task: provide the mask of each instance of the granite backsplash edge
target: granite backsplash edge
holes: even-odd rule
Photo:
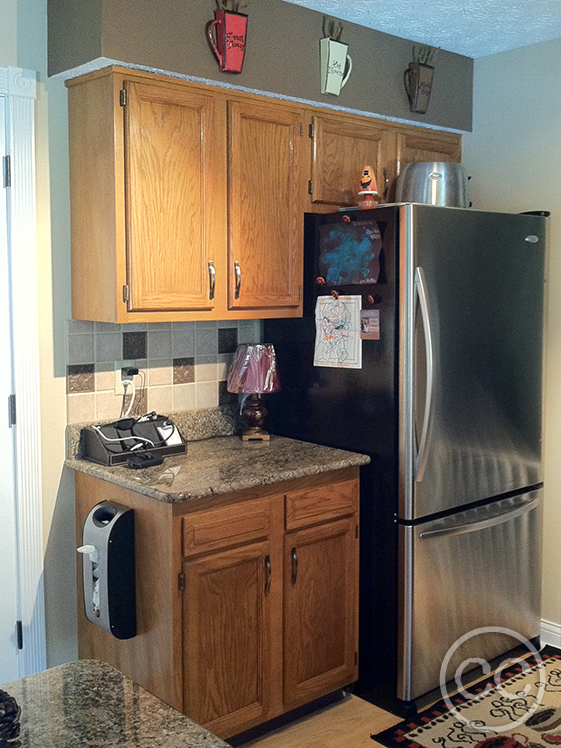
[[[183,411],[166,414],[172,419],[187,442],[196,441],[217,437],[229,436],[241,433],[242,423],[237,406],[223,406],[217,408]],[[82,458],[80,438],[81,429],[93,423],[77,423],[66,426],[66,458]],[[97,421],[93,424],[98,425],[103,422]]]

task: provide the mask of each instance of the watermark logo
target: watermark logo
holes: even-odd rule
[[[440,671],[440,687],[443,698],[450,713],[473,730],[497,734],[516,729],[532,716],[542,703],[546,681],[544,664],[539,652],[526,638],[513,630],[497,626],[490,626],[475,629],[458,638],[449,649],[443,660]],[[449,680],[448,671],[450,662],[459,648],[469,639],[488,634],[497,634],[508,635],[521,643],[534,658],[538,677],[533,684],[527,683],[522,690],[506,690],[504,686],[505,672],[516,664],[523,673],[530,671],[532,667],[518,657],[503,660],[483,689],[472,693],[462,684],[462,675],[477,666],[481,666],[483,677],[491,674],[491,666],[488,661],[477,657],[469,657],[462,661],[455,671],[453,681]],[[469,719],[453,702],[446,682],[453,683],[452,690],[468,701],[475,699],[479,700],[495,688],[496,703],[492,712],[493,724],[487,725],[479,719],[475,722]],[[472,685],[480,688],[481,684]]]

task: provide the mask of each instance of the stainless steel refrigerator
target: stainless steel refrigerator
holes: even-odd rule
[[[501,632],[468,633],[486,627],[508,628],[530,641],[539,636],[542,502],[542,346],[546,218],[539,215],[516,215],[411,204],[306,217],[304,317],[298,320],[269,320],[264,323],[264,338],[276,347],[282,392],[268,397],[271,432],[369,454],[372,463],[361,472],[361,557],[359,694],[386,706],[413,702],[439,686],[441,665],[449,648],[465,634],[466,640],[450,659],[446,679],[468,658],[492,659],[520,644],[516,638]],[[314,366],[315,310],[318,296],[358,296],[374,332],[362,340],[362,368]]]

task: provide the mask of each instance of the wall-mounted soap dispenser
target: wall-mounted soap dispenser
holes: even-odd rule
[[[95,506],[87,516],[83,529],[83,545],[77,550],[82,553],[84,604],[87,619],[120,640],[136,637],[135,532],[134,510],[114,502],[104,501]]]

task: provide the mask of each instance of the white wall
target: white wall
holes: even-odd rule
[[[470,196],[476,208],[518,212],[532,210],[549,210],[552,214],[549,220],[549,261],[546,290],[548,295],[546,345],[545,446],[545,520],[542,618],[561,624],[561,556],[558,549],[561,536],[561,100],[558,69],[561,52],[561,39],[479,59],[475,63],[473,133],[464,137],[464,163],[471,178]]]

